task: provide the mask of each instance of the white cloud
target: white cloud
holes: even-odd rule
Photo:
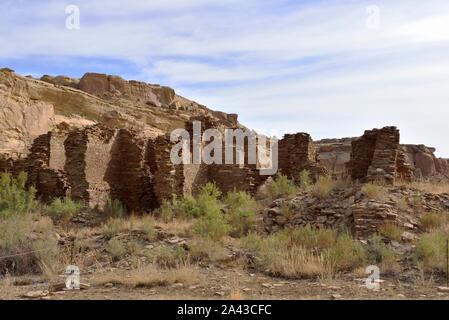
[[[280,131],[309,131],[317,138],[362,134],[364,129],[385,125],[398,125],[402,130],[404,142],[435,145],[443,155],[449,156],[445,119],[449,118],[447,84],[449,80],[449,5],[446,0],[419,1],[415,0],[375,1],[380,9],[380,29],[366,29],[366,7],[372,1],[333,1],[307,2],[303,5],[277,0],[257,1],[161,0],[143,1],[129,0],[125,5],[119,0],[99,1],[72,1],[81,8],[81,31],[71,31],[64,28],[65,20],[64,4],[57,1],[29,2],[5,1],[0,4],[0,59],[31,59],[34,55],[56,57],[112,58],[134,63],[139,71],[134,75],[138,78],[154,83],[156,79],[174,87],[184,95],[221,110],[240,113],[245,125],[267,132],[269,126],[274,126]]]

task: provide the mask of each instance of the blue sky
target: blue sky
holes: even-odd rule
[[[314,138],[358,136],[366,129],[396,124],[401,130],[402,142],[436,146],[438,155],[449,157],[448,121],[449,115],[449,2],[445,0],[352,1],[348,0],[297,1],[279,0],[214,1],[210,0],[107,0],[34,1],[28,0],[0,0],[0,65],[10,67],[19,73],[39,76],[46,74],[79,77],[87,71],[101,72],[173,87],[178,93],[215,109],[239,114],[242,123],[261,132],[279,136],[288,132],[310,132]],[[67,15],[65,11],[67,5],[77,5],[80,10],[80,30],[70,30],[65,27]],[[378,15],[367,9],[370,5],[379,9]]]

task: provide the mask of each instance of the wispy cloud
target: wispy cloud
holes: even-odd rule
[[[77,75],[89,70],[109,72],[116,70],[128,77],[171,85],[184,95],[221,110],[240,113],[243,124],[268,133],[270,129],[280,132],[308,131],[316,138],[360,135],[364,129],[395,124],[401,128],[403,142],[431,144],[437,147],[440,155],[449,156],[446,123],[449,117],[447,84],[449,80],[449,3],[445,0],[352,1],[348,0],[296,1],[283,0],[249,1],[169,0],[127,1],[125,6],[118,0],[101,1],[73,0],[70,4],[78,5],[81,12],[81,30],[65,29],[65,2],[48,1],[1,1],[0,6],[0,61],[19,67],[19,72],[48,73],[61,71],[58,60],[64,61],[69,74]],[[367,5],[377,5],[380,10],[379,28],[367,28]]]

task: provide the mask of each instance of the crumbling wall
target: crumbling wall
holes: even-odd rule
[[[397,178],[411,179],[411,171],[410,167],[406,165],[405,158],[400,152],[400,147],[399,142],[400,138],[399,131],[396,127],[386,127],[381,129],[375,129],[366,131],[362,137],[352,142],[351,160],[348,162],[347,167],[352,179],[362,181],[383,181],[389,184],[393,184]]]
[[[84,129],[76,129],[70,133],[65,141],[66,161],[64,168],[67,173],[68,179],[71,186],[71,195],[73,199],[86,201],[89,206],[93,208],[103,208],[110,196],[111,191],[111,187],[105,178],[111,158],[113,145],[115,141],[116,131],[112,129],[99,125],[95,125]]]
[[[153,187],[153,178],[150,167],[149,159],[150,155],[149,146],[150,141],[144,137],[139,137],[136,132],[124,129],[118,130],[118,132],[111,150],[111,157],[105,177],[105,179],[111,187],[111,198],[120,200],[129,211],[144,212],[148,212],[155,207],[155,197]]]
[[[149,163],[153,173],[154,192],[157,205],[158,206],[162,204],[163,199],[172,199],[173,195],[179,196],[183,195],[184,185],[184,176],[183,165],[174,165],[170,157],[172,146],[173,148],[174,143],[170,141],[170,138],[167,134],[156,138],[149,147],[150,156]]]
[[[313,141],[309,134],[305,133],[299,133],[295,134],[286,134],[283,139],[279,141],[279,149],[278,158],[280,171],[285,175],[294,179],[294,180],[298,180],[300,173],[304,170],[308,170],[310,173],[313,179],[321,175],[327,174],[325,167],[320,164]]]

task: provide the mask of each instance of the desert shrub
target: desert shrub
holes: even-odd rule
[[[386,244],[382,241],[382,237],[378,235],[375,235],[369,239],[369,244],[367,248],[367,253],[368,259],[371,264],[379,265],[380,269],[382,273],[395,272],[400,270],[400,266],[396,260],[396,255],[394,251]]]
[[[207,239],[198,239],[192,242],[189,248],[189,253],[191,258],[196,261],[206,261],[217,262],[225,260],[229,257],[229,250],[222,246],[220,242],[215,241],[205,238]]]
[[[32,215],[26,215],[22,216],[12,216],[6,219],[0,219],[0,257],[12,256],[0,260],[0,273],[5,273],[21,275],[22,274],[39,273],[56,270],[58,266],[58,245],[52,221],[47,217],[40,217]]]
[[[349,234],[344,233],[339,235],[335,230],[317,229],[308,226],[294,230],[286,230],[264,237],[254,234],[250,234],[242,240],[243,247],[255,254],[254,267],[260,270],[267,270],[274,275],[292,278],[315,277],[331,277],[335,271],[349,271],[355,268],[362,266],[366,257],[364,249],[360,243],[352,238]]]
[[[302,246],[308,249],[316,249],[314,248],[325,249],[330,248],[336,241],[338,236],[336,231],[332,229],[320,229],[314,228],[309,225],[298,228],[294,230],[290,231],[283,231],[286,232],[290,232],[290,236],[291,240],[294,244]]]
[[[298,246],[293,246],[286,250],[276,250],[276,248],[270,248],[265,258],[267,262],[266,266],[269,271],[269,273],[275,276],[280,276],[290,278],[308,278],[323,277],[327,275],[330,271],[325,259],[322,254],[315,254],[305,248]]]
[[[84,205],[78,202],[74,201],[68,197],[62,199],[58,198],[54,199],[45,209],[46,213],[51,217],[65,222],[69,222],[71,218],[75,215],[79,213],[84,209]]]
[[[173,220],[175,217],[175,211],[172,203],[173,202],[166,199],[164,199],[159,209],[158,210],[158,214],[161,219],[166,223],[173,221]]]
[[[396,224],[391,222],[386,222],[379,227],[379,233],[389,239],[398,241],[401,240],[404,229],[402,228]]]
[[[272,275],[290,278],[311,278],[322,277],[330,272],[329,266],[320,253],[316,253],[292,242],[287,233],[282,232],[263,238],[259,235],[253,234],[248,235],[243,241],[243,246],[255,254],[255,259],[252,264],[257,269],[265,271]]]
[[[111,255],[114,260],[118,260],[124,256],[127,252],[127,251],[122,241],[118,239],[112,239],[108,241],[106,249]]]
[[[330,247],[325,251],[326,255],[326,259],[328,259],[335,270],[349,271],[358,267],[363,266],[366,260],[366,254],[364,249],[361,243],[354,239],[347,233],[342,233],[344,234],[339,235],[334,245]]]
[[[431,213],[426,213],[422,215],[420,219],[419,224],[421,228],[422,229],[426,231],[430,231],[437,228],[441,228],[445,226],[449,221],[449,214],[445,212],[444,213],[434,212],[429,212]]]
[[[176,214],[176,216],[182,219],[196,218],[200,216],[201,212],[196,200],[192,195],[186,195],[179,201],[178,208],[178,214]]]
[[[187,195],[179,199],[175,195],[171,202],[166,200],[163,204],[161,215],[162,219],[166,222],[171,221],[175,218],[182,219],[187,219],[196,218],[201,215],[201,211],[196,199],[191,195]],[[211,196],[208,192],[206,196]]]
[[[141,221],[141,224],[139,229],[143,232],[144,232],[146,240],[151,241],[153,241],[157,239],[157,232],[153,223],[151,219],[145,218],[144,217]]]
[[[254,228],[257,211],[260,209],[257,203],[248,193],[241,191],[235,191],[233,192],[229,192],[226,197],[225,202],[227,206],[227,214],[226,216],[229,223],[232,228],[232,235],[239,237],[245,235]]]
[[[219,240],[225,236],[228,235],[231,230],[231,227],[223,213],[219,210],[211,210],[204,215],[200,217],[197,221],[194,226],[194,230],[195,234],[199,236],[204,238],[208,238],[212,240]]]
[[[200,276],[197,267],[191,265],[187,263],[183,263],[170,270],[159,269],[157,266],[151,264],[139,267],[139,268],[131,270],[126,276],[117,272],[112,272],[100,275],[95,277],[94,282],[97,285],[102,285],[107,283],[111,283],[117,285],[122,285],[131,288],[149,288],[172,285],[178,283],[189,285],[195,284],[199,282]]]
[[[435,231],[422,235],[418,242],[416,247],[418,260],[426,270],[434,270],[445,271],[446,267],[447,243],[448,235],[444,232],[440,230],[435,230]]]
[[[327,176],[320,176],[314,184],[310,188],[313,195],[319,198],[325,198],[329,197],[330,193],[331,193],[335,186],[334,182],[331,177]]]
[[[297,193],[298,188],[293,181],[286,176],[281,174],[277,174],[275,178],[265,185],[264,186],[263,190],[261,190],[261,197],[264,197],[271,201],[283,197],[288,197],[293,195]]]
[[[103,210],[105,214],[109,217],[118,218],[122,218],[126,216],[126,209],[122,203],[117,199],[108,199],[105,206]]]
[[[102,232],[104,236],[110,239],[111,238],[128,229],[125,220],[121,218],[111,218],[103,225]]]
[[[231,231],[231,227],[222,211],[223,206],[219,199],[221,193],[214,183],[209,183],[202,187],[197,198],[197,202],[199,209],[200,216],[194,226],[194,231],[197,235],[215,240],[219,240]]]
[[[29,213],[37,207],[37,202],[35,199],[36,190],[33,186],[26,190],[27,173],[21,172],[15,179],[8,173],[0,173],[0,218],[6,218],[15,215],[21,215]]]
[[[312,180],[309,171],[305,169],[306,170],[301,171],[299,175],[299,184],[300,188],[306,191],[309,190],[309,189],[312,184]]]
[[[173,268],[180,264],[185,263],[188,259],[188,255],[186,250],[181,246],[167,246],[163,245],[155,248],[146,254],[153,262],[163,267],[169,268]]]
[[[133,255],[141,253],[144,247],[141,241],[134,239],[128,243],[128,252]]]

